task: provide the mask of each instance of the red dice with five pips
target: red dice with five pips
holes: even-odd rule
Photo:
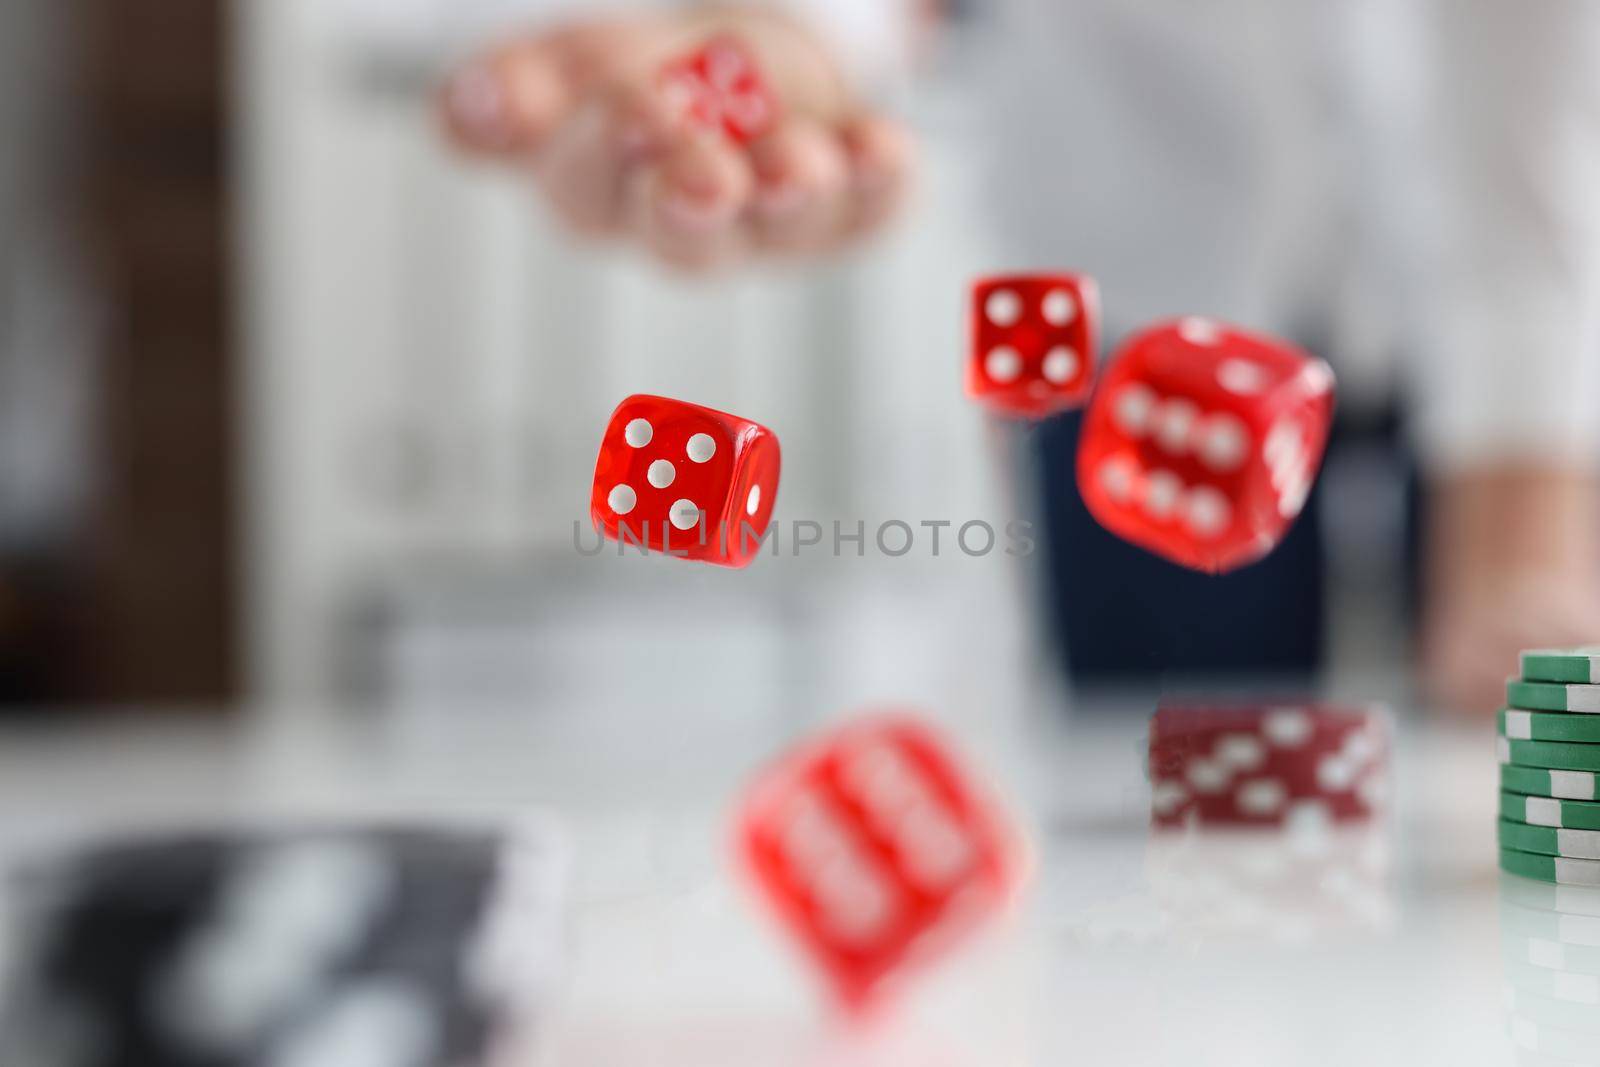
[[[1004,275],[981,279],[972,286],[966,393],[1000,415],[1036,419],[1081,406],[1089,396],[1094,379],[1100,316],[1098,289],[1092,277],[1074,273]]]
[[[937,734],[914,718],[898,715],[852,721],[790,752],[758,780],[738,815],[737,848],[758,890],[821,969],[845,1008],[860,1011],[880,1002],[887,986],[953,946],[976,926],[1000,912],[1013,893],[1020,864],[1016,838],[1010,826]]]
[[[661,83],[670,107],[690,123],[703,129],[720,131],[735,142],[745,144],[763,135],[774,125],[779,111],[777,99],[767,84],[749,46],[732,35],[718,35],[692,53],[670,62],[662,70]]]
[[[1206,319],[1186,318],[1157,324],[1129,339],[1106,368],[1085,416],[1078,452],[1078,484],[1089,511],[1108,530],[1169,560],[1203,572],[1223,573],[1263,557],[1280,541],[1307,501],[1323,456],[1334,408],[1334,376],[1327,364],[1282,341]]]
[[[591,491],[591,517],[595,527],[610,539],[692,559],[732,567],[745,567],[760,550],[777,495],[781,463],[779,443],[772,431],[753,421],[688,402],[649,395],[634,395],[624,400],[612,414],[601,444]]]

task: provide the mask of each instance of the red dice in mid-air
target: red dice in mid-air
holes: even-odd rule
[[[1103,374],[1086,416],[1079,445],[1078,483],[1089,510],[1106,529],[1159,555],[1199,571],[1220,574],[1263,557],[1280,541],[1309,496],[1323,455],[1334,406],[1334,377],[1328,365],[1283,342],[1198,317],[1159,324],[1129,339]]]
[[[591,494],[591,516],[596,528],[612,539],[690,558],[732,567],[746,566],[760,549],[777,494],[781,462],[778,440],[771,430],[752,421],[688,402],[637,394],[624,400],[612,415],[601,444]]]
[[[898,716],[863,720],[840,728],[787,755],[757,783],[741,812],[737,845],[761,892],[824,971],[845,1007],[860,1011],[876,1001],[887,980],[901,978],[907,969],[940,953],[980,921],[998,912],[1014,890],[1018,867],[1015,838],[997,810],[958,766],[940,738],[916,720]]]
[[[714,38],[694,52],[668,64],[662,71],[662,84],[670,106],[692,123],[703,128],[721,131],[738,143],[746,143],[760,137],[772,127],[778,115],[777,100],[767,85],[749,48],[735,36],[723,35]]]
[[[969,395],[1002,414],[1036,419],[1082,405],[1093,384],[1099,332],[1099,304],[1097,284],[1086,275],[1066,273],[998,276],[982,279],[972,286],[971,339],[965,386]]]

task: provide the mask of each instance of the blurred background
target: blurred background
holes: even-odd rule
[[[992,708],[1015,677],[1048,686],[1056,645],[1038,595],[1041,560],[960,556],[764,558],[745,573],[573,550],[600,432],[614,403],[633,391],[682,396],[772,425],[787,444],[779,519],[856,522],[1032,518],[1039,511],[1021,434],[992,427],[958,393],[964,286],[972,275],[1010,263],[983,223],[968,34],[951,34],[903,105],[923,137],[925,176],[911,223],[868,250],[823,269],[777,270],[729,281],[682,281],[632,257],[570,244],[516,176],[464,166],[440,142],[429,94],[451,60],[527,12],[516,0],[200,0],[15,0],[0,9],[0,680],[0,700],[17,715],[70,704],[221,709],[251,703],[400,705],[631,702],[654,708],[716,706],[706,691],[724,686],[736,709],[801,714],[876,699]],[[1343,423],[1323,483],[1320,519],[1347,527],[1332,536],[1329,666],[1367,671],[1404,662],[1403,475],[1384,442],[1390,421],[1379,340],[1352,331],[1338,345]],[[708,690],[661,684],[668,664]]]

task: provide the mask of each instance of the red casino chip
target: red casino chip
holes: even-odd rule
[[[1151,720],[1148,769],[1152,788],[1152,818],[1157,827],[1178,827],[1199,824],[1262,826],[1351,822],[1369,819],[1382,810],[1386,798],[1389,743],[1388,715],[1382,708],[1313,704],[1175,705],[1160,707]]]

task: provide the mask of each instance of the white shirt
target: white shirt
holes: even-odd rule
[[[1418,443],[1433,469],[1515,458],[1591,462],[1600,457],[1600,2],[1581,0],[998,0],[980,7],[992,22],[983,83],[989,95],[993,207],[1026,263],[1080,267],[1100,278],[1111,328],[1128,328],[1157,315],[1200,312],[1331,344],[1336,364],[1400,354]],[[892,56],[886,28],[909,18],[909,0],[788,0],[830,31],[855,36],[852,56]]]

